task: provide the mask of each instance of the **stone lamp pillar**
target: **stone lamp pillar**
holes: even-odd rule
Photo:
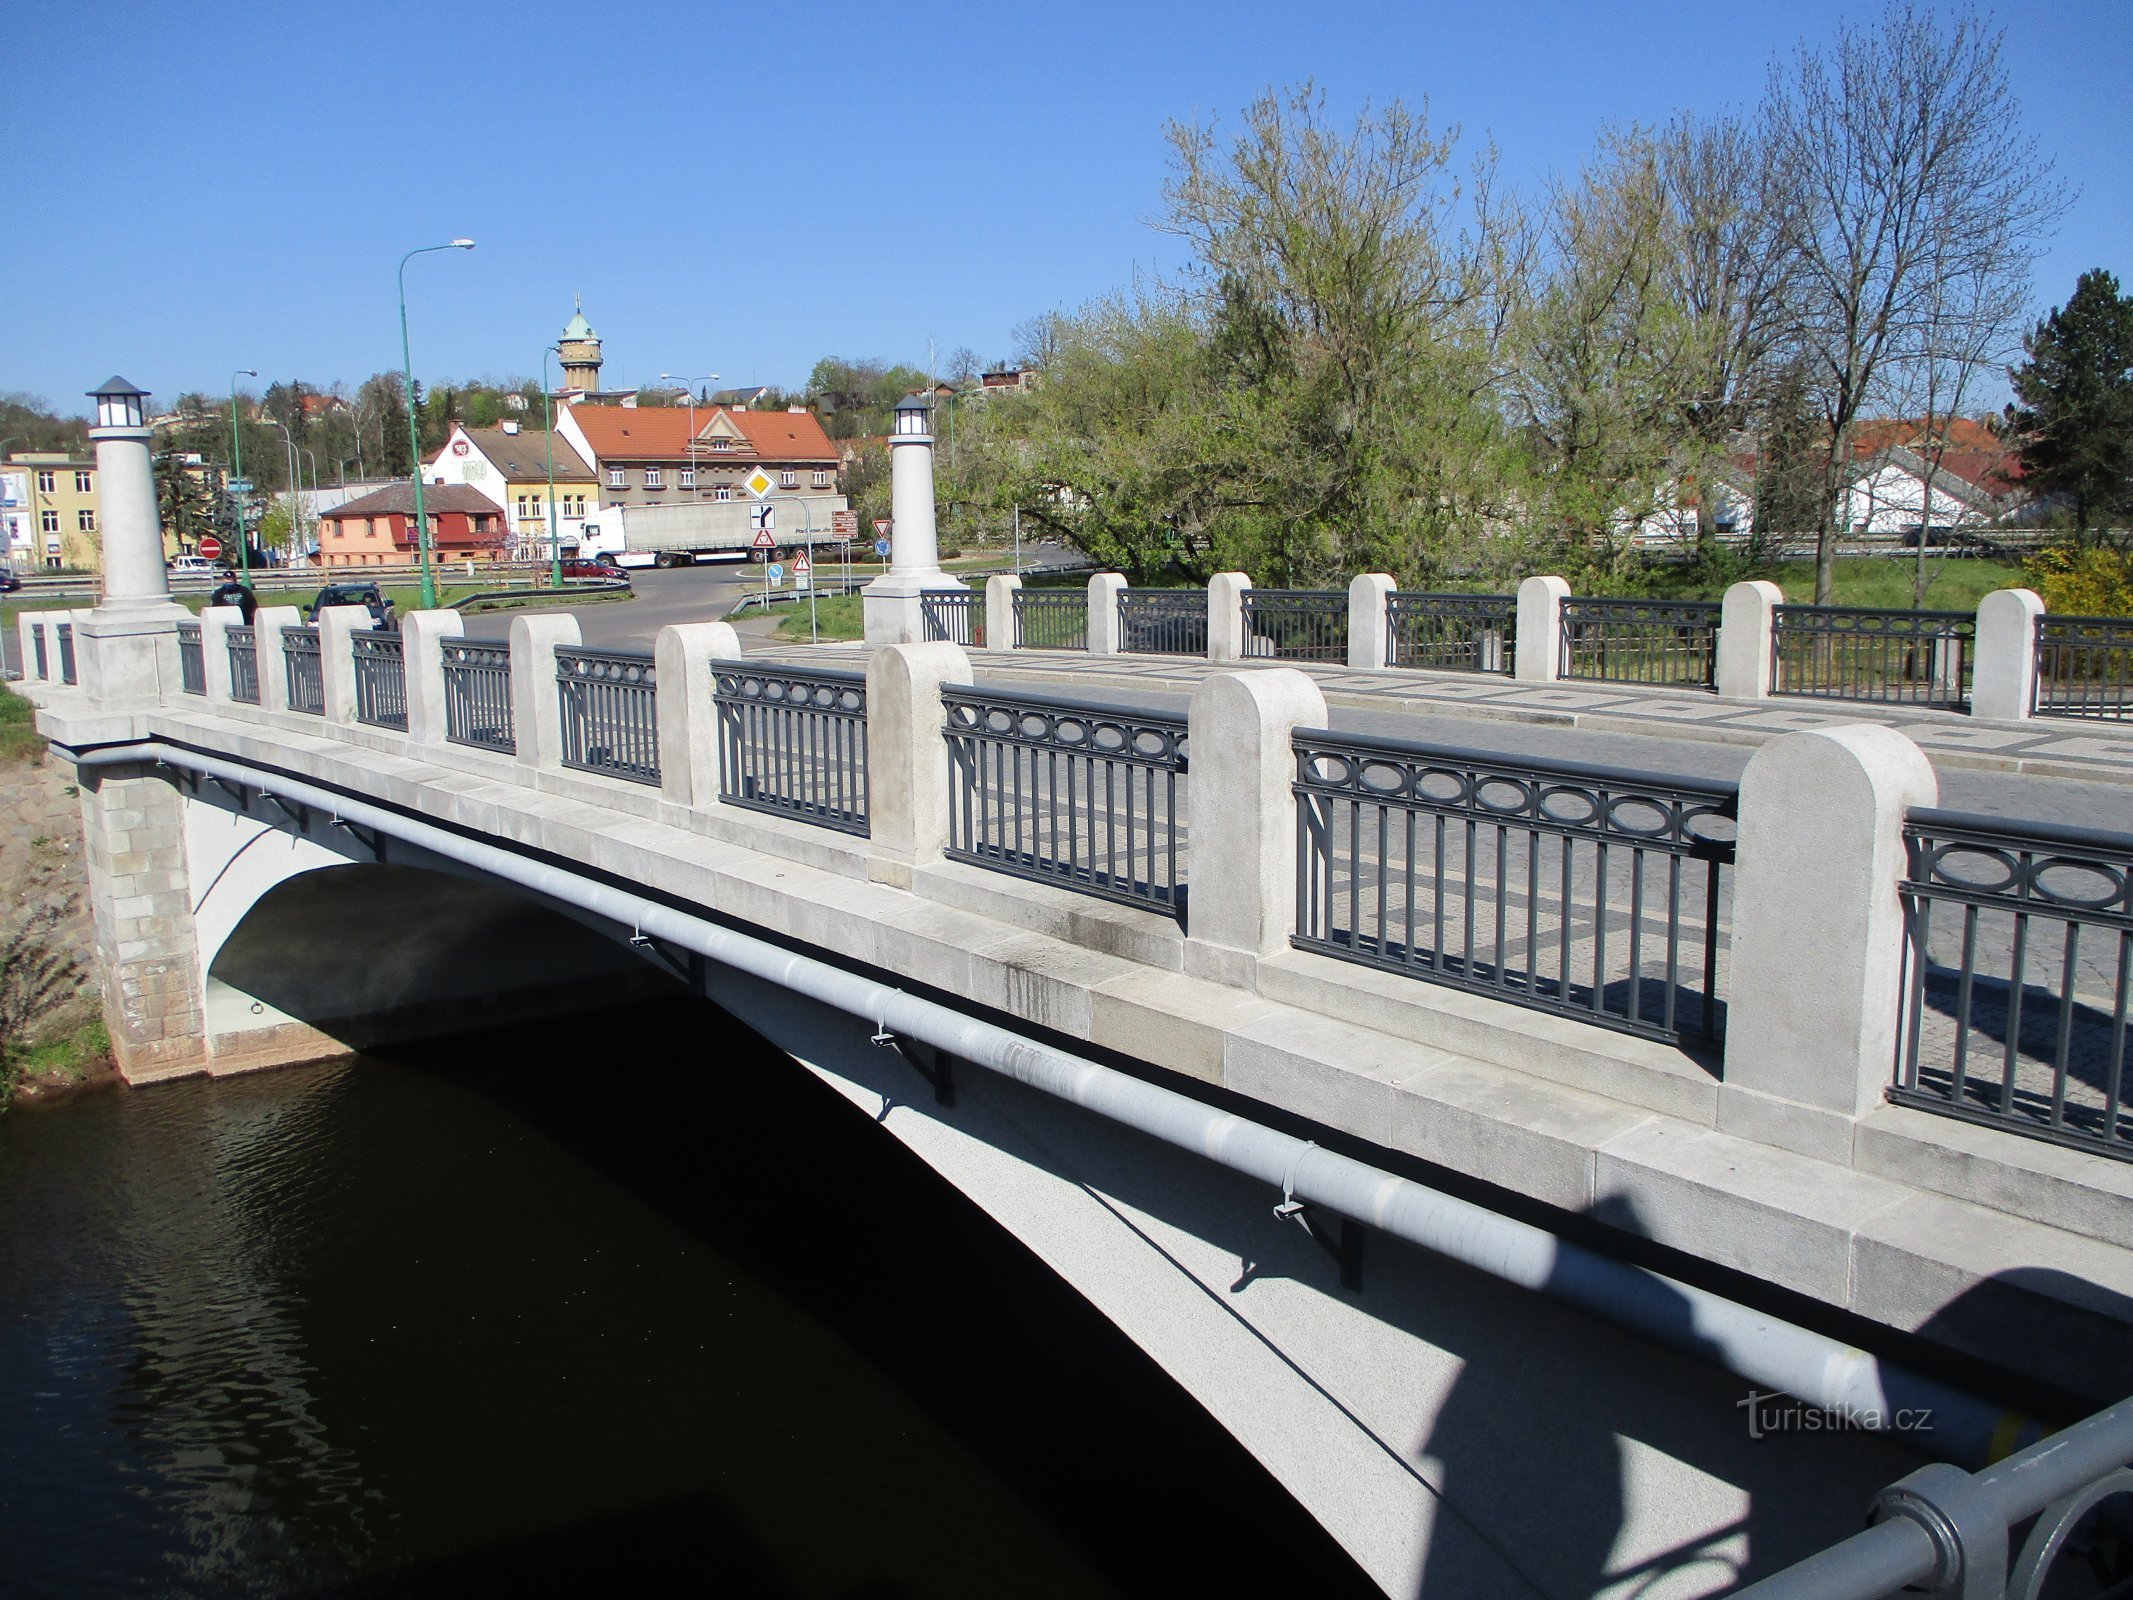
[[[929,591],[962,589],[963,584],[940,569],[935,511],[930,401],[913,393],[896,405],[891,437],[892,495],[891,569],[868,585],[864,592],[865,642],[870,646],[924,642],[921,596]]]
[[[75,632],[81,690],[94,702],[113,703],[157,699],[180,688],[175,625],[190,614],[170,597],[146,406],[147,392],[116,375],[90,394],[97,404],[97,420],[89,435],[97,455],[103,593],[95,610],[77,616]]]

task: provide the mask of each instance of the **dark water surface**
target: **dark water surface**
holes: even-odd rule
[[[833,1093],[708,1005],[680,1000],[375,1059],[82,1098],[0,1117],[0,1595],[712,1593],[810,1596],[1374,1593],[1342,1553],[1215,1423],[1046,1268]]]

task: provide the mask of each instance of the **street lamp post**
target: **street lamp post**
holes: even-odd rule
[[[230,410],[232,438],[232,460],[231,485],[242,483],[241,444],[236,381],[239,376],[259,376],[255,369],[238,369],[232,373]],[[239,571],[248,574],[248,542],[244,524],[242,491],[232,486],[229,491],[236,524]]]
[[[451,249],[473,249],[475,241],[460,237],[443,244],[411,250],[401,258],[397,270],[400,318],[403,340],[403,368],[410,440],[415,517],[421,572],[421,607],[433,610],[437,597],[423,491],[423,474],[405,298],[404,274],[406,263],[415,255]]]
[[[292,556],[296,545],[300,518],[300,464],[298,460],[292,432],[286,424],[271,416],[264,419],[283,433],[285,442],[285,457],[288,469],[289,495],[290,549]]]
[[[548,365],[550,356],[559,354],[557,345],[544,346],[542,367],[547,480],[548,513],[551,553],[551,587],[560,588],[562,581],[560,565],[560,537],[554,473],[552,396]]]
[[[711,374],[692,379],[682,379],[668,373],[661,373],[661,382],[678,381],[684,383],[688,415],[687,465],[691,475],[691,488],[696,498],[701,498],[701,488],[694,482],[697,459],[696,432],[694,424],[695,384],[718,380],[719,374]]]

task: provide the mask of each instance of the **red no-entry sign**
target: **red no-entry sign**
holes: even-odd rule
[[[211,535],[202,538],[199,543],[198,552],[202,557],[210,561],[218,559],[222,553],[222,546],[219,539]]]

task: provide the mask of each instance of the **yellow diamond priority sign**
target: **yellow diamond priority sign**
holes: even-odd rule
[[[776,486],[776,480],[763,467],[757,466],[743,481],[743,486],[758,499],[765,498]]]

